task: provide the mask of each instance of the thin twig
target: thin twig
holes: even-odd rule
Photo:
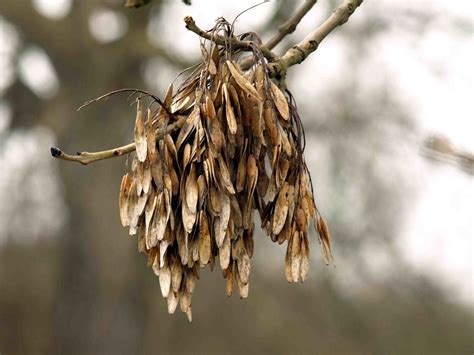
[[[139,93],[152,98],[154,100],[163,108],[166,114],[170,117],[174,118],[174,116],[164,104],[159,97],[147,91],[141,89],[133,88],[124,88],[109,92],[96,98],[90,100],[81,105],[77,110],[78,112],[85,107],[102,100],[104,100],[113,95],[126,92],[130,92],[133,93],[129,96]]]
[[[287,68],[293,65],[303,62],[310,54],[316,50],[324,38],[337,27],[347,22],[349,18],[354,12],[358,6],[360,6],[363,0],[344,0],[342,4],[333,11],[330,17],[319,26],[315,31],[311,33],[299,43],[291,48],[278,60],[268,65],[269,74],[274,77],[286,71]]]
[[[306,0],[299,10],[289,19],[282,25],[278,28],[278,32],[269,40],[265,43],[265,47],[271,50],[280,43],[283,38],[290,34],[294,32],[297,26],[304,16],[310,11],[312,7],[316,4],[317,0]]]
[[[307,0],[296,13],[282,25],[278,28],[278,32],[268,41],[262,46],[270,50],[271,50],[275,47],[289,34],[293,33],[301,20],[317,2],[317,0]],[[248,70],[252,65],[252,57],[245,57],[240,63],[241,68],[244,70]]]
[[[230,42],[231,46],[234,48],[246,51],[253,51],[256,46],[259,48],[262,53],[269,61],[273,61],[277,59],[276,55],[263,45],[259,45],[252,41],[242,41],[235,38],[227,39],[222,36],[205,31],[198,27],[194,20],[191,16],[186,16],[184,20],[187,29],[195,33],[199,36],[215,43],[218,45],[224,46]]]
[[[135,143],[131,143],[124,146],[119,147],[103,151],[95,152],[78,152],[77,155],[71,155],[64,153],[61,149],[53,147],[51,148],[51,152],[52,156],[58,159],[70,161],[78,162],[84,165],[97,161],[116,157],[121,156],[132,152],[136,150]],[[181,117],[175,122],[167,126],[165,130],[159,130],[156,137],[156,140],[161,140],[166,134],[175,130],[179,128],[185,123],[186,116]]]

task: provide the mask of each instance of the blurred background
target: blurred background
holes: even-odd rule
[[[470,0],[365,1],[346,25],[333,32],[305,62],[288,70],[288,88],[296,98],[308,139],[306,157],[313,179],[317,202],[332,231],[336,268],[324,266],[321,250],[313,234],[310,278],[303,284],[287,284],[284,275],[284,249],[257,232],[249,299],[227,298],[222,273],[203,270],[193,298],[194,321],[189,324],[184,314],[168,315],[157,280],[119,220],[118,199],[120,180],[125,170],[125,157],[84,165],[51,159],[49,148],[57,145],[67,152],[100,150],[125,144],[133,139],[134,109],[123,95],[76,112],[78,106],[89,99],[122,87],[140,87],[161,95],[178,72],[199,59],[199,39],[184,28],[182,17],[190,14],[202,28],[210,28],[219,15],[231,19],[257,1],[193,0],[190,7],[179,1],[156,1],[137,9],[125,8],[120,0],[1,0],[0,11],[0,354],[13,354],[472,354],[474,350],[473,277],[473,78],[474,48],[473,25],[474,3]],[[257,31],[266,40],[303,1],[272,1],[243,14],[236,23],[236,32]],[[279,53],[305,36],[329,15],[337,2],[320,0],[292,34],[275,50]]]

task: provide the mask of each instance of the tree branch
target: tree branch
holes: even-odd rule
[[[64,153],[60,148],[51,147],[51,155],[55,158],[63,160],[78,162],[84,165],[97,161],[122,156],[132,152],[136,150],[135,143],[131,143],[124,146],[119,147],[103,151],[95,152],[78,152],[77,155],[71,155]],[[186,116],[181,117],[175,122],[167,126],[165,130],[159,130],[156,137],[157,141],[162,139],[166,134],[175,130],[179,128],[185,123]]]
[[[342,4],[332,12],[331,16],[318,27],[315,31],[311,33],[299,43],[291,48],[278,60],[268,65],[269,72],[271,76],[276,76],[282,73],[286,72],[287,68],[293,65],[303,62],[310,54],[316,50],[325,37],[337,27],[347,22],[350,16],[351,16],[358,6],[360,6],[363,0],[344,0]]]
[[[278,28],[278,32],[268,41],[264,45],[270,50],[280,43],[283,38],[290,34],[294,32],[297,26],[304,16],[310,11],[312,7],[316,4],[317,0],[307,0],[296,13],[282,25]]]
[[[241,41],[235,38],[227,39],[220,35],[215,34],[205,31],[198,27],[194,20],[191,16],[186,16],[184,19],[186,29],[187,29],[195,33],[199,36],[215,43],[218,45],[225,46],[230,40],[230,44],[233,48],[240,49],[246,51],[252,51],[255,47],[259,48],[264,56],[270,61],[274,61],[278,58],[273,52],[263,45],[259,45],[252,41]]]

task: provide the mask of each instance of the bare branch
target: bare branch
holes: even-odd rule
[[[310,54],[316,50],[325,37],[337,27],[347,22],[350,16],[351,16],[358,6],[360,6],[363,0],[344,0],[342,4],[332,12],[331,16],[318,27],[315,31],[311,33],[299,43],[291,48],[278,60],[269,64],[268,68],[271,76],[276,76],[286,71],[287,68],[293,65],[303,62]]]
[[[199,36],[215,43],[219,45],[224,46],[230,41],[230,43],[233,48],[240,49],[246,51],[252,51],[256,47],[260,49],[262,53],[269,61],[273,61],[277,59],[277,56],[267,48],[252,41],[241,41],[235,38],[227,39],[222,36],[205,31],[198,27],[194,20],[191,16],[186,16],[184,20],[187,29],[195,33]]]
[[[302,19],[309,11],[316,4],[317,0],[306,0],[299,10],[289,19],[282,25],[278,28],[278,32],[267,42],[266,41],[265,46],[271,51],[275,46],[279,44],[283,38],[290,34],[294,32],[297,26]]]
[[[122,156],[132,152],[136,150],[135,143],[131,143],[124,146],[119,147],[103,151],[95,152],[78,152],[77,155],[71,155],[64,153],[61,149],[53,147],[51,148],[51,152],[52,156],[58,159],[70,161],[78,162],[84,165],[97,161]],[[165,130],[158,130],[156,139],[161,140],[166,134],[175,130],[179,128],[185,123],[186,116],[181,117],[175,122],[167,126]]]

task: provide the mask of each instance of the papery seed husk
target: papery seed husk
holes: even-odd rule
[[[209,261],[211,253],[211,237],[210,235],[207,216],[205,214],[201,214],[200,222],[199,237],[199,253],[201,265],[206,265]]]
[[[187,177],[186,184],[186,203],[189,210],[192,214],[196,213],[198,198],[198,188],[196,174],[196,170],[194,164],[191,166],[191,170],[189,176]]]
[[[176,309],[179,302],[179,298],[177,297],[175,292],[169,292],[167,300],[168,312],[170,314],[174,314]]]
[[[123,228],[130,224],[129,215],[128,208],[129,210],[129,198],[130,190],[132,183],[132,179],[128,173],[123,176],[121,183],[119,201],[120,217]]]
[[[187,291],[191,294],[193,293],[196,285],[197,275],[194,267],[193,269],[188,269],[186,272],[186,278],[185,276],[186,283],[186,287]]]
[[[182,312],[186,313],[191,304],[191,294],[187,291],[183,291],[181,295],[179,305],[180,303],[180,308]]]
[[[228,235],[226,235],[222,244],[219,248],[219,257],[221,269],[224,270],[228,268],[230,260],[231,246],[230,239]]]
[[[233,282],[234,278],[232,268],[233,263],[230,263],[229,266],[228,270],[225,276],[226,278],[226,293],[229,298],[232,294],[233,288]]]
[[[175,293],[176,292],[178,291],[181,285],[182,275],[183,275],[182,266],[180,262],[176,259],[174,259],[171,265],[171,281],[172,289]]]
[[[249,278],[251,269],[250,259],[247,253],[243,253],[238,257],[237,262],[237,266],[240,279],[243,284],[247,284],[249,282]]]
[[[149,109],[148,111],[147,109],[147,120],[146,133],[146,137],[147,149],[148,159],[154,157],[156,149],[156,136],[155,131],[153,127],[152,116]]]
[[[168,150],[176,161],[178,161],[178,157],[175,145],[172,138],[169,134],[165,134],[163,140]]]
[[[283,228],[287,217],[288,212],[287,197],[288,189],[288,185],[286,182],[280,191],[277,200],[275,204],[275,209],[273,214],[272,227],[272,233],[277,236]]]
[[[260,101],[261,99],[257,91],[245,77],[241,74],[240,74],[235,65],[239,65],[227,60],[229,61],[226,62],[229,69],[237,84],[248,94],[256,101]]]
[[[274,99],[274,103],[277,109],[281,116],[284,120],[288,120],[289,118],[289,110],[288,103],[285,97],[285,96],[278,87],[278,86],[271,81],[270,80],[271,89]]]
[[[238,291],[241,299],[244,299],[248,297],[249,289],[249,283],[245,284],[243,284],[238,275],[237,275],[234,270],[234,278],[236,282]]]
[[[229,171],[225,162],[221,156],[218,157],[218,158],[222,180],[223,184],[229,193],[234,194],[235,194],[235,190],[233,184],[231,180]]]
[[[167,298],[169,294],[170,290],[171,282],[171,271],[168,265],[163,266],[165,267],[160,268],[159,277],[159,282],[161,291],[164,298]]]
[[[303,283],[305,281],[308,275],[309,269],[309,263],[310,251],[308,235],[305,232],[303,235],[303,240],[301,244],[301,258],[300,275],[300,279]]]
[[[191,233],[192,230],[194,226],[196,218],[196,212],[192,212],[188,207],[187,202],[186,204],[183,200],[181,212],[182,210],[182,219],[184,228],[187,233]]]
[[[138,99],[137,108],[137,113],[135,122],[134,139],[135,140],[137,157],[140,162],[145,162],[147,155],[147,144],[143,112],[142,111],[140,102]]]
[[[246,162],[247,162],[246,156],[242,156],[239,162],[237,172],[236,185],[236,189],[238,193],[242,192],[245,186],[247,172],[246,170],[247,166]]]
[[[301,260],[301,256],[300,252],[301,250],[300,235],[298,231],[297,231],[293,234],[292,238],[293,240],[291,252],[291,273],[293,282],[298,282],[300,273]]]

